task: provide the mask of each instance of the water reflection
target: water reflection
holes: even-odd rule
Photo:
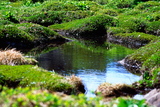
[[[130,73],[121,65],[116,62],[120,60],[130,53],[131,51],[121,46],[117,46],[112,48],[108,50],[104,48],[105,49],[97,49],[93,47],[89,47],[79,44],[72,42],[73,43],[68,43],[63,45],[57,49],[41,55],[37,59],[39,62],[39,66],[40,66],[48,70],[54,70],[60,74],[65,75],[69,75],[74,74],[82,78],[83,82],[85,85],[88,91],[87,91],[86,95],[92,97],[95,95],[90,92],[95,90],[100,84],[104,82],[115,83],[125,83],[130,84],[139,79],[139,77]],[[102,51],[97,51],[97,50],[101,50]]]

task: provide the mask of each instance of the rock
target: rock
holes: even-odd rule
[[[145,98],[143,99],[146,99],[146,102],[150,104],[151,105],[155,106],[156,107],[160,107],[160,89],[155,89],[151,91],[143,97]]]
[[[124,65],[124,63],[125,59],[121,59],[123,60],[118,61],[119,64]]]

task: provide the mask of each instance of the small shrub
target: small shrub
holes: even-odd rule
[[[143,87],[152,89],[158,86],[155,85],[158,85],[160,80],[159,72],[159,68],[155,68],[150,71],[144,71],[143,76],[142,74],[143,78],[143,79],[138,81],[137,83],[139,83],[138,87],[136,88],[145,88]]]
[[[116,107],[135,107],[133,106],[138,107],[150,107],[145,101],[144,99],[140,100],[133,99],[129,98],[123,98],[121,97],[113,101],[109,104],[109,107],[112,107],[116,105]]]
[[[6,19],[14,23],[19,23],[19,22],[15,16],[14,14],[9,11],[6,11],[5,16],[4,14],[5,19]]]
[[[0,106],[2,105],[17,106],[15,107],[22,106],[26,106],[24,107],[32,106],[36,106],[41,107],[45,106],[50,107],[104,107],[105,105],[101,103],[101,99],[103,99],[98,97],[92,98],[87,98],[85,95],[81,94],[80,94],[76,96],[68,96],[62,93],[52,92],[52,93],[47,90],[43,90],[38,88],[27,88],[29,87],[23,88],[19,87],[14,89],[10,89],[5,87],[3,87],[3,89],[1,93],[0,94]]]

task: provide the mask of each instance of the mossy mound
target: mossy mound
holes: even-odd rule
[[[124,33],[128,31],[122,28],[116,27],[112,27],[114,28],[110,28],[107,32],[107,40],[110,42],[116,43],[132,48],[139,48],[149,43],[150,41],[155,39],[156,37],[156,36],[143,33],[139,32],[128,33]],[[123,33],[118,33],[121,32]]]
[[[123,0],[123,2],[119,0],[105,0],[107,1],[103,0],[104,1],[106,2],[105,6],[106,4],[106,7],[113,8],[117,8],[115,9],[121,8],[119,9],[126,8],[130,8],[134,6],[134,0]]]
[[[157,68],[160,68],[160,50],[154,53],[145,61],[143,63],[141,70],[146,71],[151,71]]]
[[[95,13],[91,11],[80,11],[82,10],[78,11],[50,11],[52,10],[44,12],[40,12],[37,14],[33,15],[29,17],[24,17],[20,20],[23,21],[25,21],[35,23],[42,25],[47,26],[54,24],[72,21],[72,20],[84,18],[90,16],[91,16]]]
[[[40,24],[46,26],[57,23],[67,22],[72,20],[84,18],[90,16],[91,16],[102,7],[102,6],[95,2],[91,1],[59,1],[51,0],[53,1],[48,0],[42,3],[34,3],[30,1],[23,1],[19,7],[18,5],[18,7],[14,5],[15,3],[5,4],[4,7],[1,12],[2,12],[2,17],[0,14],[0,20],[1,18],[4,19],[9,20],[16,23],[17,22],[30,22]],[[16,3],[20,3],[18,2],[17,2]],[[0,8],[2,7],[1,5]]]
[[[0,65],[0,84],[4,86],[11,87],[19,87],[17,86],[26,87],[38,87],[42,89],[46,89],[52,91],[65,92],[63,93],[69,94],[73,93],[74,94],[78,92],[74,86],[70,84],[70,82],[68,80],[61,76],[54,73],[49,72],[43,69],[39,68],[35,66],[27,65],[12,66],[4,65]]]
[[[120,15],[119,17],[118,15],[118,20],[117,27],[120,27],[128,29],[130,32],[144,32],[144,29],[146,25],[146,21],[143,19],[139,17],[137,17],[130,15]]]
[[[23,31],[19,29],[13,25],[4,25],[0,26],[0,37],[1,43],[0,41],[1,46],[2,46],[6,47],[11,45],[15,47],[19,47],[23,46],[26,47],[30,46],[27,44],[30,44],[32,42],[33,38],[24,31]]]
[[[72,38],[95,38],[93,39],[98,38],[96,39],[103,37],[106,32],[106,26],[113,26],[114,24],[114,20],[116,20],[112,17],[107,15],[98,15],[94,16],[78,20],[76,20],[71,22],[59,24],[53,25],[48,27],[54,30],[62,31],[63,32],[62,35],[74,37]]]
[[[62,36],[48,28],[37,24],[27,23],[21,23],[23,24],[19,24],[15,25],[17,28],[23,31],[24,31],[33,38],[33,40],[34,44],[38,45],[42,43],[46,43],[53,42],[54,44],[54,40],[56,42],[55,40],[60,40],[60,39],[64,41],[65,40]]]
[[[131,33],[127,28],[117,27],[109,27],[107,30],[107,35],[113,35],[121,33]]]
[[[114,16],[118,16],[118,13],[116,9],[102,9],[98,11],[94,14],[101,15],[106,14],[107,15]]]
[[[70,11],[85,10],[88,10],[95,11],[100,9],[98,8],[102,8],[100,7],[102,6],[97,3],[92,1],[69,1],[65,2],[55,1],[47,1],[43,3],[42,7],[41,7],[43,11],[48,11],[52,10],[53,11],[61,11],[59,10],[63,11],[67,11],[65,10]]]
[[[13,24],[13,23],[7,20],[0,20],[0,26],[3,25]]]
[[[146,33],[152,34],[155,35],[160,36],[160,21],[155,21],[148,23],[146,29]]]
[[[100,7],[101,9],[101,5],[97,4],[96,2],[88,1],[66,1],[68,2],[62,1],[46,1],[41,4],[41,5],[29,8],[22,8],[22,10],[15,9],[16,12],[14,12],[17,17],[18,15],[18,20],[21,22],[30,22],[40,24],[46,26],[51,25],[57,23],[61,23],[71,21],[77,19],[86,18],[84,17],[92,16],[95,12],[95,11],[99,10]]]
[[[146,46],[142,47],[134,52],[133,54],[129,55],[125,58],[125,65],[127,69],[130,69],[128,70],[134,73],[141,73],[143,72],[141,67],[146,65],[147,63],[151,65],[146,67],[147,69],[145,70],[150,69],[152,69],[157,66],[159,65],[159,61],[158,63],[156,62],[151,63],[153,59],[153,61],[159,60],[159,56],[157,55],[160,50],[160,38],[158,38],[152,41],[148,44]],[[149,61],[150,63],[147,62]]]
[[[158,6],[160,6],[160,3],[156,1],[146,1],[148,2],[143,2],[138,4],[135,8],[138,9],[143,10],[149,7]]]
[[[23,23],[21,24],[16,24],[4,25],[0,27],[0,32],[1,32],[0,36],[0,40],[3,41],[0,43],[3,48],[6,48],[8,46],[16,48],[32,48],[43,43],[56,43],[56,40],[65,41],[65,39],[57,33],[53,31],[46,27],[40,25],[28,23]]]

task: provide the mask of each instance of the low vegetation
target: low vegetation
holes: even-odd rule
[[[160,39],[158,39],[160,38],[156,39],[152,41],[150,41],[152,42],[146,45],[147,46],[142,47],[134,52],[134,53],[128,56],[127,55],[126,61],[130,61],[128,60],[132,61],[130,60],[137,62],[135,61],[140,62],[141,62],[141,66],[139,67],[143,67],[139,69],[141,70],[145,70],[143,71],[148,70],[150,70],[154,68],[154,66],[153,68],[155,62],[157,66],[158,64],[159,66],[159,61],[157,64],[157,62],[159,59],[158,52],[159,54],[160,48]],[[152,62],[151,64],[152,60],[155,60],[156,62],[153,61],[153,63]],[[150,66],[145,66],[148,64],[150,64]],[[150,60],[151,62],[149,62]],[[132,63],[131,65],[133,65]]]
[[[2,42],[0,43],[4,48],[8,46],[11,47],[15,47],[32,48],[38,45],[52,42],[53,43],[55,42],[56,44],[56,40],[58,40],[65,41],[65,40],[62,36],[46,27],[37,24],[27,23],[23,23],[21,24],[9,24],[0,26],[0,30],[1,34],[0,35],[0,39]]]
[[[125,58],[126,65],[125,65],[131,72],[138,73],[142,74],[143,78],[143,79],[136,83],[134,83],[135,87],[136,87],[141,90],[146,90],[146,88],[152,89],[156,87],[159,88],[160,78],[159,79],[160,65],[160,59],[159,61],[160,55],[160,40],[159,38],[154,40],[150,43],[143,47],[142,47],[134,52],[134,53],[130,55]]]
[[[23,48],[32,48],[36,46],[40,46],[47,43],[57,44],[57,41],[65,42],[64,36],[80,39],[93,38],[92,41],[104,44],[107,39],[111,42],[116,41],[115,43],[122,44],[130,44],[135,42],[139,45],[134,53],[126,57],[125,60],[126,68],[135,73],[140,73],[143,75],[143,79],[136,83],[135,87],[141,88],[152,87],[150,88],[158,87],[159,81],[160,61],[159,57],[160,47],[159,30],[160,32],[160,16],[159,12],[160,8],[160,4],[159,0],[123,0],[123,2],[119,0],[67,0],[27,0],[0,0],[0,44],[3,49],[7,47],[16,48],[20,47]],[[36,66],[23,64],[32,64],[32,60],[26,58],[20,53],[14,50],[0,51],[0,77],[1,91],[0,96],[5,99],[0,99],[0,105],[5,106],[72,106],[79,106],[83,105],[85,107],[91,106],[102,107],[106,105],[101,104],[99,98],[89,100],[84,96],[82,95],[70,97],[66,100],[50,92],[51,91],[57,91],[69,94],[78,93],[80,91],[84,92],[80,78],[73,76],[68,79],[53,72],[49,72]],[[108,106],[142,106],[147,106],[144,102],[144,100],[139,101],[127,98],[128,99],[120,98],[107,105]],[[38,87],[39,91],[34,92],[30,87]],[[11,87],[16,89],[8,89]],[[80,86],[82,88],[76,88]],[[74,82],[70,81],[74,80]],[[112,86],[108,85],[112,88]],[[15,88],[20,87],[22,88]]]
[[[36,64],[38,62],[34,59],[30,58],[25,58],[22,53],[17,51],[14,49],[8,49],[10,50],[0,51],[0,65],[13,65],[11,66],[16,65],[32,64]]]
[[[101,103],[102,98],[98,97],[92,98],[87,98],[85,95],[81,94],[77,95],[79,96],[68,96],[64,94],[53,92],[52,93],[47,90],[43,90],[35,88],[21,88],[19,87],[15,89],[9,89],[6,87],[1,87],[0,100],[0,106],[4,107],[7,106],[28,106],[32,107],[37,106],[41,107],[45,106],[64,107],[62,106],[69,107],[73,106],[76,107],[111,107],[115,105],[119,106],[120,107],[136,106],[143,107],[149,107],[145,102],[144,100],[137,100],[125,98],[120,98],[111,102],[107,104]]]
[[[127,96],[132,96],[136,94],[137,93],[135,89],[131,86],[124,84],[112,84],[105,82],[107,83],[103,83],[99,86],[98,87],[96,91],[96,93],[102,95],[100,96],[108,97],[112,97]]]
[[[13,87],[13,88],[21,86],[22,87],[38,87],[42,89],[46,89],[52,91],[65,92],[63,93],[70,94],[75,94],[81,91],[78,90],[79,87],[76,87],[77,84],[71,83],[77,81],[79,84],[78,86],[80,86],[80,79],[76,78],[77,77],[71,77],[72,80],[74,79],[75,81],[69,81],[71,80],[69,79],[67,79],[53,72],[49,72],[41,68],[36,67],[38,66],[24,65],[11,66],[7,65],[0,65],[1,68],[0,73],[0,77],[1,79],[0,84],[3,86]]]
[[[114,26],[114,20],[116,20],[112,17],[108,15],[96,15],[94,16],[88,17],[83,19],[71,21],[71,22],[59,24],[56,24],[49,27],[50,28],[54,30],[58,30],[58,31],[62,32],[62,35],[67,36],[74,38],[81,39],[89,39],[100,42],[104,42],[106,38],[107,37],[103,35],[106,33],[106,26]]]

